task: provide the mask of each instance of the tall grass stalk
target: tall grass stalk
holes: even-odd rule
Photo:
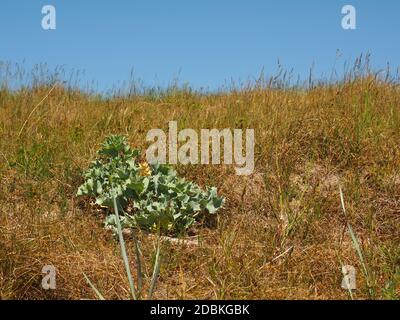
[[[160,270],[160,246],[161,248],[160,241],[160,236],[157,241],[157,245],[156,256],[153,273],[149,291],[148,295],[148,299],[151,300],[155,287],[158,277]]]
[[[139,243],[135,235],[133,233],[133,239],[134,239],[136,255],[137,265],[137,271],[138,287],[136,292],[130,267],[121,225],[120,220],[117,202],[115,197],[113,200],[114,204],[115,217],[116,221],[117,229],[121,250],[126,272],[128,279],[130,288],[130,292],[132,296],[133,300],[138,300],[142,298],[143,278],[142,272],[141,253]],[[161,258],[160,254],[161,250],[160,235],[157,241],[156,256],[149,290],[147,299],[151,300],[155,289],[157,280],[160,272]],[[106,300],[103,296],[99,291],[92,283],[84,272],[84,277],[95,293],[100,300]]]
[[[347,228],[349,232],[354,247],[357,253],[359,259],[362,266],[363,272],[366,280],[369,293],[370,297],[374,297],[374,292],[373,292],[371,283],[372,283],[369,271],[368,270],[367,265],[364,258],[360,244],[356,235],[352,228],[350,223],[347,218],[347,214],[345,206],[344,197],[343,192],[341,187],[339,187],[341,203],[342,209],[346,217],[347,223]]]
[[[105,300],[104,296],[99,292],[99,291],[93,284],[84,272],[83,274],[85,278],[85,279],[95,293],[100,300]]]
[[[125,243],[122,231],[118,210],[116,198],[114,196],[113,204],[114,202],[114,208],[116,220],[116,222],[118,234],[121,250],[121,252],[125,267],[129,283],[131,294],[133,299],[137,301],[134,284],[131,271],[130,269],[128,257],[127,255]]]

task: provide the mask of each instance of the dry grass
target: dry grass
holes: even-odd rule
[[[129,299],[128,285],[117,242],[103,229],[102,218],[84,201],[75,197],[76,190],[82,181],[80,175],[94,155],[99,143],[110,133],[126,134],[134,147],[145,149],[145,134],[152,128],[167,128],[169,120],[177,120],[179,128],[254,128],[256,136],[256,170],[251,177],[237,177],[232,168],[223,166],[206,166],[178,167],[180,173],[202,185],[215,185],[228,200],[216,223],[201,228],[199,247],[163,245],[161,274],[155,294],[155,299],[348,299],[348,292],[341,288],[341,263],[356,266],[358,289],[353,293],[356,299],[399,299],[400,292],[400,86],[366,76],[329,86],[320,86],[307,90],[260,88],[245,89],[219,94],[200,94],[185,90],[171,90],[159,95],[120,97],[105,99],[56,86],[49,96],[32,112],[33,108],[46,96],[52,86],[40,86],[16,91],[0,90],[0,299],[73,299],[96,298],[81,273],[86,273],[107,299]],[[350,236],[345,230],[346,220],[340,206],[339,185],[343,188],[346,200],[348,220],[357,234],[372,278],[368,286]],[[41,290],[41,268],[52,263],[58,270],[56,291]],[[150,276],[155,244],[154,239],[142,235],[141,244],[146,263],[145,271]],[[128,242],[131,260],[134,265],[134,247]]]

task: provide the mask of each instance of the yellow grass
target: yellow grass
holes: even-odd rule
[[[132,146],[144,150],[148,145],[145,140],[147,131],[154,128],[168,129],[168,121],[177,120],[179,129],[188,128],[248,128],[255,129],[256,143],[255,153],[256,165],[254,175],[240,178],[231,166],[178,166],[178,172],[201,185],[215,185],[227,200],[216,221],[206,221],[199,230],[200,240],[198,247],[164,243],[160,276],[153,299],[350,299],[349,292],[341,288],[341,265],[353,265],[357,271],[357,289],[352,293],[355,299],[399,299],[400,292],[400,86],[365,76],[337,84],[315,86],[310,90],[272,88],[267,86],[255,86],[217,94],[200,94],[187,89],[168,90],[158,94],[135,95],[128,97],[102,98],[59,86],[41,85],[15,91],[3,88],[0,94],[0,299],[74,299],[97,298],[84,278],[84,272],[107,299],[129,299],[129,287],[117,242],[103,227],[103,217],[87,200],[74,197],[78,187],[82,182],[81,173],[86,169],[103,139],[111,133],[127,135]],[[143,267],[146,277],[151,277],[156,241],[142,234],[140,238],[145,263]],[[41,288],[42,266],[52,263],[57,269],[57,289],[46,291]],[[359,241],[370,277],[366,279],[363,268],[346,227],[348,221]],[[133,271],[135,258],[133,243],[128,241],[127,246]],[[342,187],[346,203],[346,218],[341,207],[339,187]]]

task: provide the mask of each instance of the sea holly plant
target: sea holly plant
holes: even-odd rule
[[[208,214],[213,215],[224,205],[224,198],[218,196],[217,189],[213,187],[203,190],[196,184],[178,176],[176,171],[168,165],[156,164],[150,164],[140,161],[140,151],[131,148],[124,136],[114,135],[106,138],[97,154],[97,158],[92,162],[89,168],[84,174],[85,182],[79,187],[78,196],[89,196],[94,197],[97,205],[113,208],[113,202],[115,198],[119,209],[124,214],[120,216],[120,222],[123,228],[136,227],[150,231],[155,230],[174,235],[183,233],[194,224],[203,216]],[[112,214],[106,218],[106,225],[116,230],[116,216]]]

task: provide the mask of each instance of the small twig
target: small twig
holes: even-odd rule
[[[271,263],[279,259],[292,251],[294,247],[292,246],[290,247],[282,253],[272,259],[269,263]]]
[[[0,154],[3,156],[7,163],[8,167],[11,167],[10,163],[4,153],[0,151]]]
[[[156,238],[160,240],[162,242],[168,242],[174,245],[180,245],[195,246],[199,246],[199,241],[197,236],[192,237],[184,239],[165,236],[156,236],[150,233],[146,235],[150,238]],[[125,238],[132,238],[135,240],[134,232],[132,229],[128,228],[124,228],[122,231]]]

